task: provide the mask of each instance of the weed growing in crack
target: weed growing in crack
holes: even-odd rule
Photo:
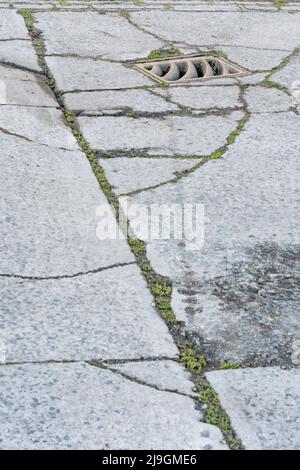
[[[172,47],[168,49],[157,49],[150,52],[147,58],[149,60],[154,60],[159,59],[176,56],[180,56],[181,54],[180,50],[176,48]]]
[[[230,419],[222,408],[220,401],[217,394],[207,382],[203,380],[201,388],[200,399],[201,402],[206,405],[205,415],[205,419],[207,423],[213,425],[218,426],[221,430],[230,448],[234,450],[238,450],[242,448],[242,444],[240,440],[236,437],[231,425]]]
[[[206,366],[207,364],[206,359],[202,356],[197,355],[197,354],[194,348],[193,348],[188,345],[182,345],[180,349],[181,354],[180,355],[180,360],[187,368],[192,374],[197,374],[201,373]]]
[[[99,164],[96,153],[90,148],[88,143],[77,127],[76,120],[73,113],[65,109],[61,103],[60,97],[55,87],[55,82],[48,69],[44,58],[45,48],[41,34],[34,26],[35,23],[34,18],[30,11],[26,10],[22,10],[18,12],[23,16],[29,32],[41,66],[49,84],[53,89],[61,110],[64,114],[66,122],[72,131],[74,136],[88,160],[101,188],[105,194],[108,201],[114,208],[118,215],[119,207],[119,202],[110,185],[105,175],[104,171]],[[166,322],[174,336],[175,341],[178,343],[181,337],[181,325],[176,319],[171,306],[172,284],[167,278],[159,275],[155,272],[146,256],[146,246],[144,242],[128,235],[128,242],[155,300],[155,305],[157,310],[161,316]],[[229,419],[226,414],[221,408],[217,395],[212,391],[209,395],[206,383],[206,388],[202,387],[202,389],[197,382],[198,390],[201,390],[202,402],[207,404],[206,422],[214,424],[220,427],[228,443],[231,448],[240,448],[240,443],[234,438],[234,432],[231,427]],[[195,380],[203,382],[206,380],[201,375],[206,365],[205,357],[197,355],[192,345],[188,344],[184,346],[178,345],[181,351],[181,361],[193,375]],[[220,149],[215,153],[214,158],[222,156],[226,149],[226,145],[224,149]],[[166,53],[174,55],[180,54],[180,51],[173,49],[169,49]],[[239,131],[235,137],[241,132],[243,126],[239,126]],[[168,84],[161,83],[161,86],[168,86]],[[158,58],[165,57],[161,54]],[[213,158],[212,154],[209,158]]]
[[[222,370],[239,369],[241,366],[241,364],[239,363],[227,361],[222,361],[220,365],[220,369]]]

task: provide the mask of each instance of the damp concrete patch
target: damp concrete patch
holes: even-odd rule
[[[300,418],[299,414],[300,398],[300,369],[285,370],[275,367],[273,368],[263,368],[239,370],[215,371],[207,374],[207,378],[214,389],[218,394],[222,406],[229,416],[233,427],[247,450],[300,450]]]
[[[115,150],[121,150],[125,151],[146,149],[150,155],[209,155],[219,147],[225,145],[227,136],[237,127],[238,122],[243,116],[242,112],[236,111],[225,117],[221,116],[211,116],[198,118],[173,116],[169,116],[163,119],[145,118],[136,119],[125,117],[81,117],[77,119],[81,130],[92,148],[104,151]]]
[[[12,68],[0,66],[0,79],[2,90],[0,97],[0,105],[16,105],[42,107],[57,107],[59,106],[48,86],[44,79],[35,74],[33,74]],[[5,128],[5,121],[2,121]],[[2,107],[1,113],[2,115],[3,108]]]
[[[42,365],[21,365],[0,368],[2,391],[0,410],[2,426],[1,449],[86,449],[90,450],[109,449],[143,449],[190,450],[194,449],[227,450],[219,428],[199,422],[199,414],[190,398],[171,393],[157,391],[152,388],[132,382],[109,371],[83,364],[46,364]]]
[[[5,342],[5,359],[6,363],[17,362],[26,362],[107,359],[135,359],[145,357],[177,357],[178,351],[167,328],[152,306],[153,300],[137,266],[118,267],[91,274],[82,275],[72,278],[37,280],[25,280],[14,278],[0,278],[0,289],[3,306],[0,316],[2,338]]]

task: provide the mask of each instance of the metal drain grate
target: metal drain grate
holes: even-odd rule
[[[206,80],[214,78],[243,76],[250,73],[248,71],[222,58],[218,58],[213,56],[190,56],[186,57],[176,57],[162,60],[162,59],[135,64],[134,68],[135,68],[156,81],[177,84],[185,82],[192,82],[196,80]]]

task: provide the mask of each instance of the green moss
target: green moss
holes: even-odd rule
[[[289,93],[288,92],[287,88],[286,88],[275,82],[267,78],[262,83],[268,86],[269,87],[275,88],[285,93]]]
[[[133,252],[136,256],[145,255],[146,253],[146,247],[144,242],[136,238],[130,238],[129,240],[129,244]]]
[[[23,17],[27,27],[31,32],[33,30],[35,21],[33,16],[31,12],[29,10],[25,9],[20,9],[19,11],[18,9],[18,14],[19,14]]]
[[[164,3],[164,8],[167,10],[173,10],[174,8],[173,4],[169,3],[165,4]]]
[[[242,364],[233,362],[227,361],[222,361],[220,365],[220,369],[223,370],[234,369],[238,369],[242,366],[240,365]]]
[[[283,6],[287,5],[288,4],[288,0],[274,0],[274,2],[273,2],[275,7],[279,10],[281,10]]]
[[[221,406],[218,396],[206,381],[203,381],[200,394],[200,401],[206,405],[205,415],[205,419],[206,423],[216,426],[220,428],[227,442],[231,449],[237,450],[242,448],[241,440],[237,439],[231,425],[230,419],[224,411]]]
[[[232,145],[243,130],[248,120],[248,116],[247,116],[240,121],[238,126],[237,129],[232,132],[227,139],[227,145]]]
[[[207,363],[204,357],[202,356],[197,355],[196,351],[191,347],[189,345],[185,345],[180,348],[181,352],[180,356],[180,360],[187,368],[190,372],[194,374],[198,374],[202,372],[205,367],[206,367]]]
[[[167,281],[159,281],[157,282],[156,282],[152,289],[152,291],[154,295],[159,297],[170,296],[172,292],[172,288],[165,282]]]
[[[173,48],[165,49],[158,49],[151,51],[147,58],[147,59],[152,60],[160,59],[170,57],[182,55],[181,54],[180,50],[176,48],[171,47]]]

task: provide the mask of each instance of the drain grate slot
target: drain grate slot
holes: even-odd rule
[[[174,84],[194,81],[197,80],[207,80],[213,78],[229,77],[242,76],[250,73],[241,67],[224,59],[211,56],[189,56],[187,57],[178,57],[166,59],[162,59],[135,64],[133,67],[140,71],[156,81]]]

